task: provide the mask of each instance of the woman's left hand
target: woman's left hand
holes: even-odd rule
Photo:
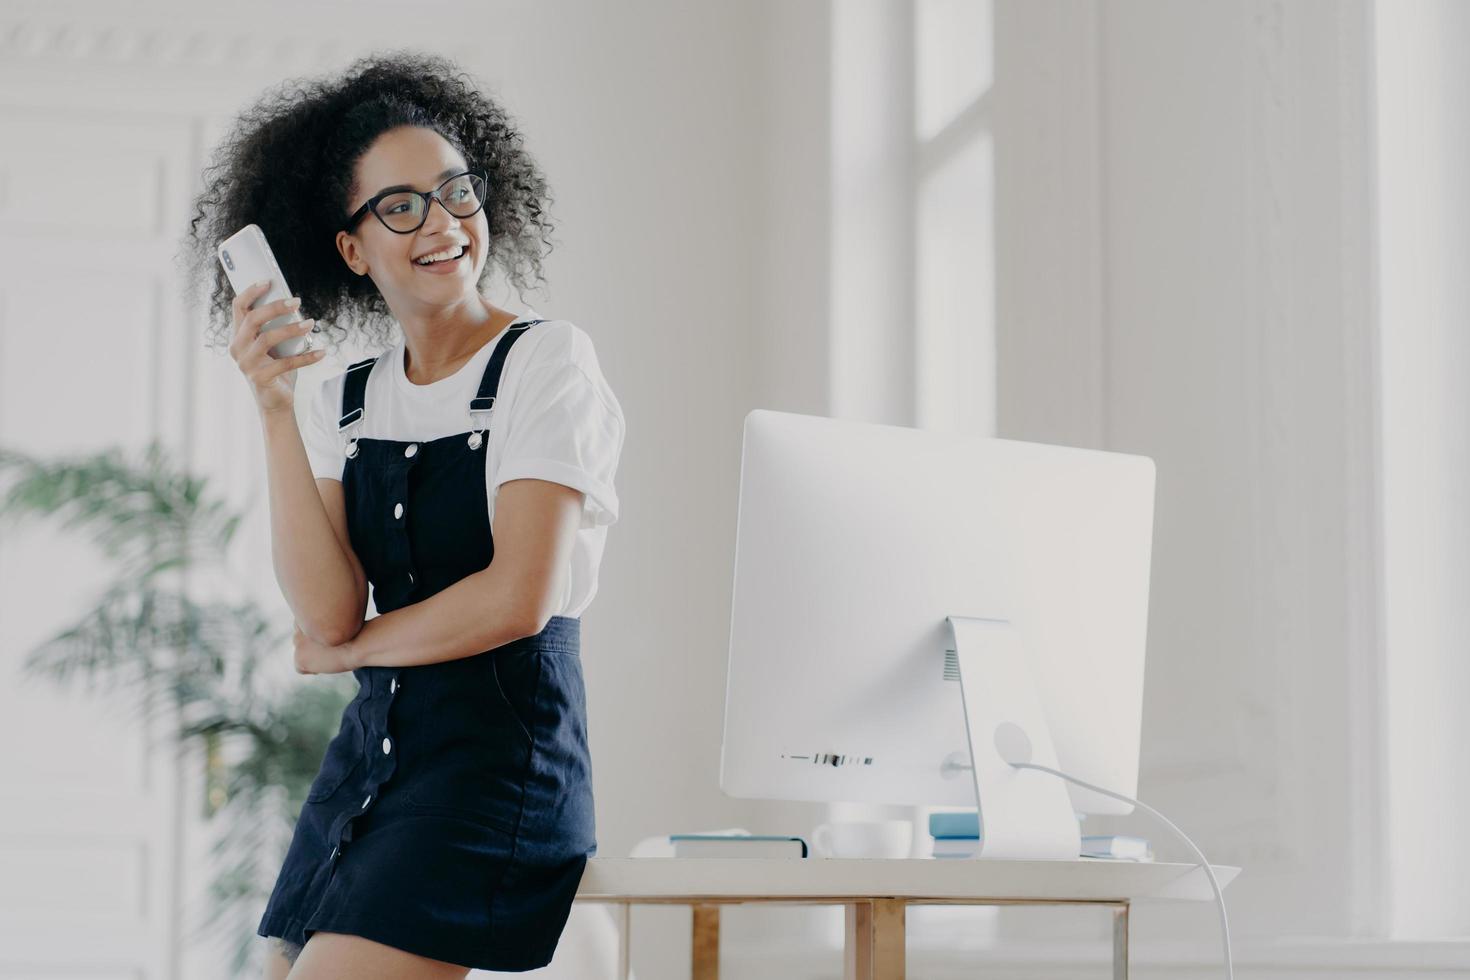
[[[346,672],[355,669],[351,642],[333,647],[318,642],[306,635],[297,624],[294,629],[294,660],[296,672],[306,674],[326,674]]]

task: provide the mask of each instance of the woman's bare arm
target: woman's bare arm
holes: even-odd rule
[[[556,482],[527,478],[504,482],[497,496],[493,525],[494,557],[490,565],[421,601],[374,617],[348,644],[344,662],[352,666],[411,666],[464,658],[542,631],[561,599],[565,576],[580,520],[584,493]]]
[[[266,451],[273,565],[277,580],[301,630],[317,642],[337,646],[355,637],[363,624],[368,595],[366,575],[350,544],[342,486],[338,480],[314,479],[293,409],[260,411]]]

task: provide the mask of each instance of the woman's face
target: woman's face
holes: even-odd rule
[[[411,234],[391,231],[372,213],[365,214],[351,231],[337,233],[338,250],[354,273],[369,275],[393,310],[416,312],[456,305],[475,293],[484,263],[488,225],[483,208],[468,218],[455,218],[436,200],[431,202],[422,226]],[[468,165],[462,155],[436,131],[421,127],[400,127],[382,134],[359,160],[348,216],[373,196],[398,184],[426,193],[440,186],[447,177],[466,171]],[[414,259],[463,245],[466,253],[456,261],[424,269]]]

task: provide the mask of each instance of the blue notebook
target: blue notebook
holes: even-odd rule
[[[931,836],[937,839],[956,838],[979,839],[978,811],[963,811],[961,812],[934,812],[929,815],[929,831]]]
[[[1081,835],[1081,855],[1101,857],[1116,857],[1148,861],[1153,860],[1151,844],[1147,839],[1124,835]],[[957,812],[937,812],[929,814],[929,825],[930,835],[937,840],[979,841],[979,823],[977,810]]]

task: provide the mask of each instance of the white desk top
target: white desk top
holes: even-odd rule
[[[1213,892],[1203,868],[1194,864],[1095,860],[1059,861],[982,860],[957,858],[932,859],[728,858],[592,858],[588,861],[576,898],[588,900],[687,901],[691,898],[789,900],[811,898],[901,897],[910,899],[947,898],[1042,901],[1213,900]],[[1211,865],[1222,890],[1240,873],[1237,866]]]

